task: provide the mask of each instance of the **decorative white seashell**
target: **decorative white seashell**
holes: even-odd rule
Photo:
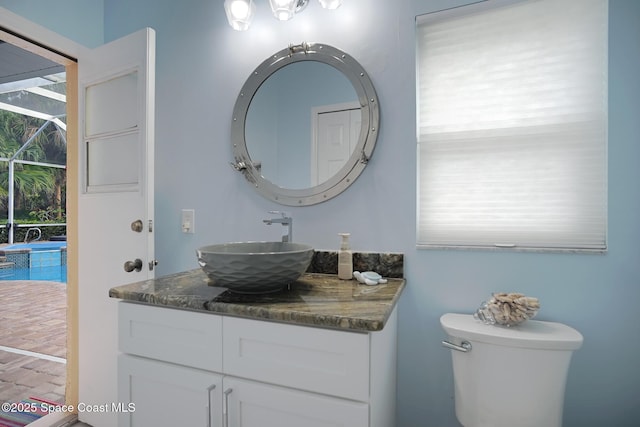
[[[509,326],[516,325],[534,317],[537,313],[540,307],[539,299],[532,297],[528,297],[520,293],[494,293],[490,299],[482,303],[474,315],[475,318],[487,324],[497,324]]]

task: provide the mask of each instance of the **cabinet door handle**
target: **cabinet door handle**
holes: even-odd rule
[[[229,394],[234,390],[230,388],[229,388],[223,392],[224,397],[223,402],[223,427],[228,427],[228,412]]]
[[[207,403],[206,407],[207,415],[207,427],[212,427],[211,406],[211,392],[216,388],[215,384],[210,385],[212,386],[207,387]]]

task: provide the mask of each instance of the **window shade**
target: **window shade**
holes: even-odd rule
[[[418,200],[417,245],[573,249],[606,249],[607,176],[606,167],[607,94],[607,0],[540,0],[523,2],[464,15],[441,17],[437,14],[418,19],[417,35],[418,95]]]

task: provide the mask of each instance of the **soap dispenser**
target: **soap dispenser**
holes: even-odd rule
[[[352,253],[350,249],[349,242],[350,233],[339,233],[342,239],[340,249],[338,253],[338,278],[344,280],[348,280],[352,279],[353,271],[353,266]]]

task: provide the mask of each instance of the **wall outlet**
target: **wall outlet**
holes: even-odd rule
[[[181,227],[183,233],[194,234],[195,232],[195,211],[192,209],[182,209],[181,214]]]

